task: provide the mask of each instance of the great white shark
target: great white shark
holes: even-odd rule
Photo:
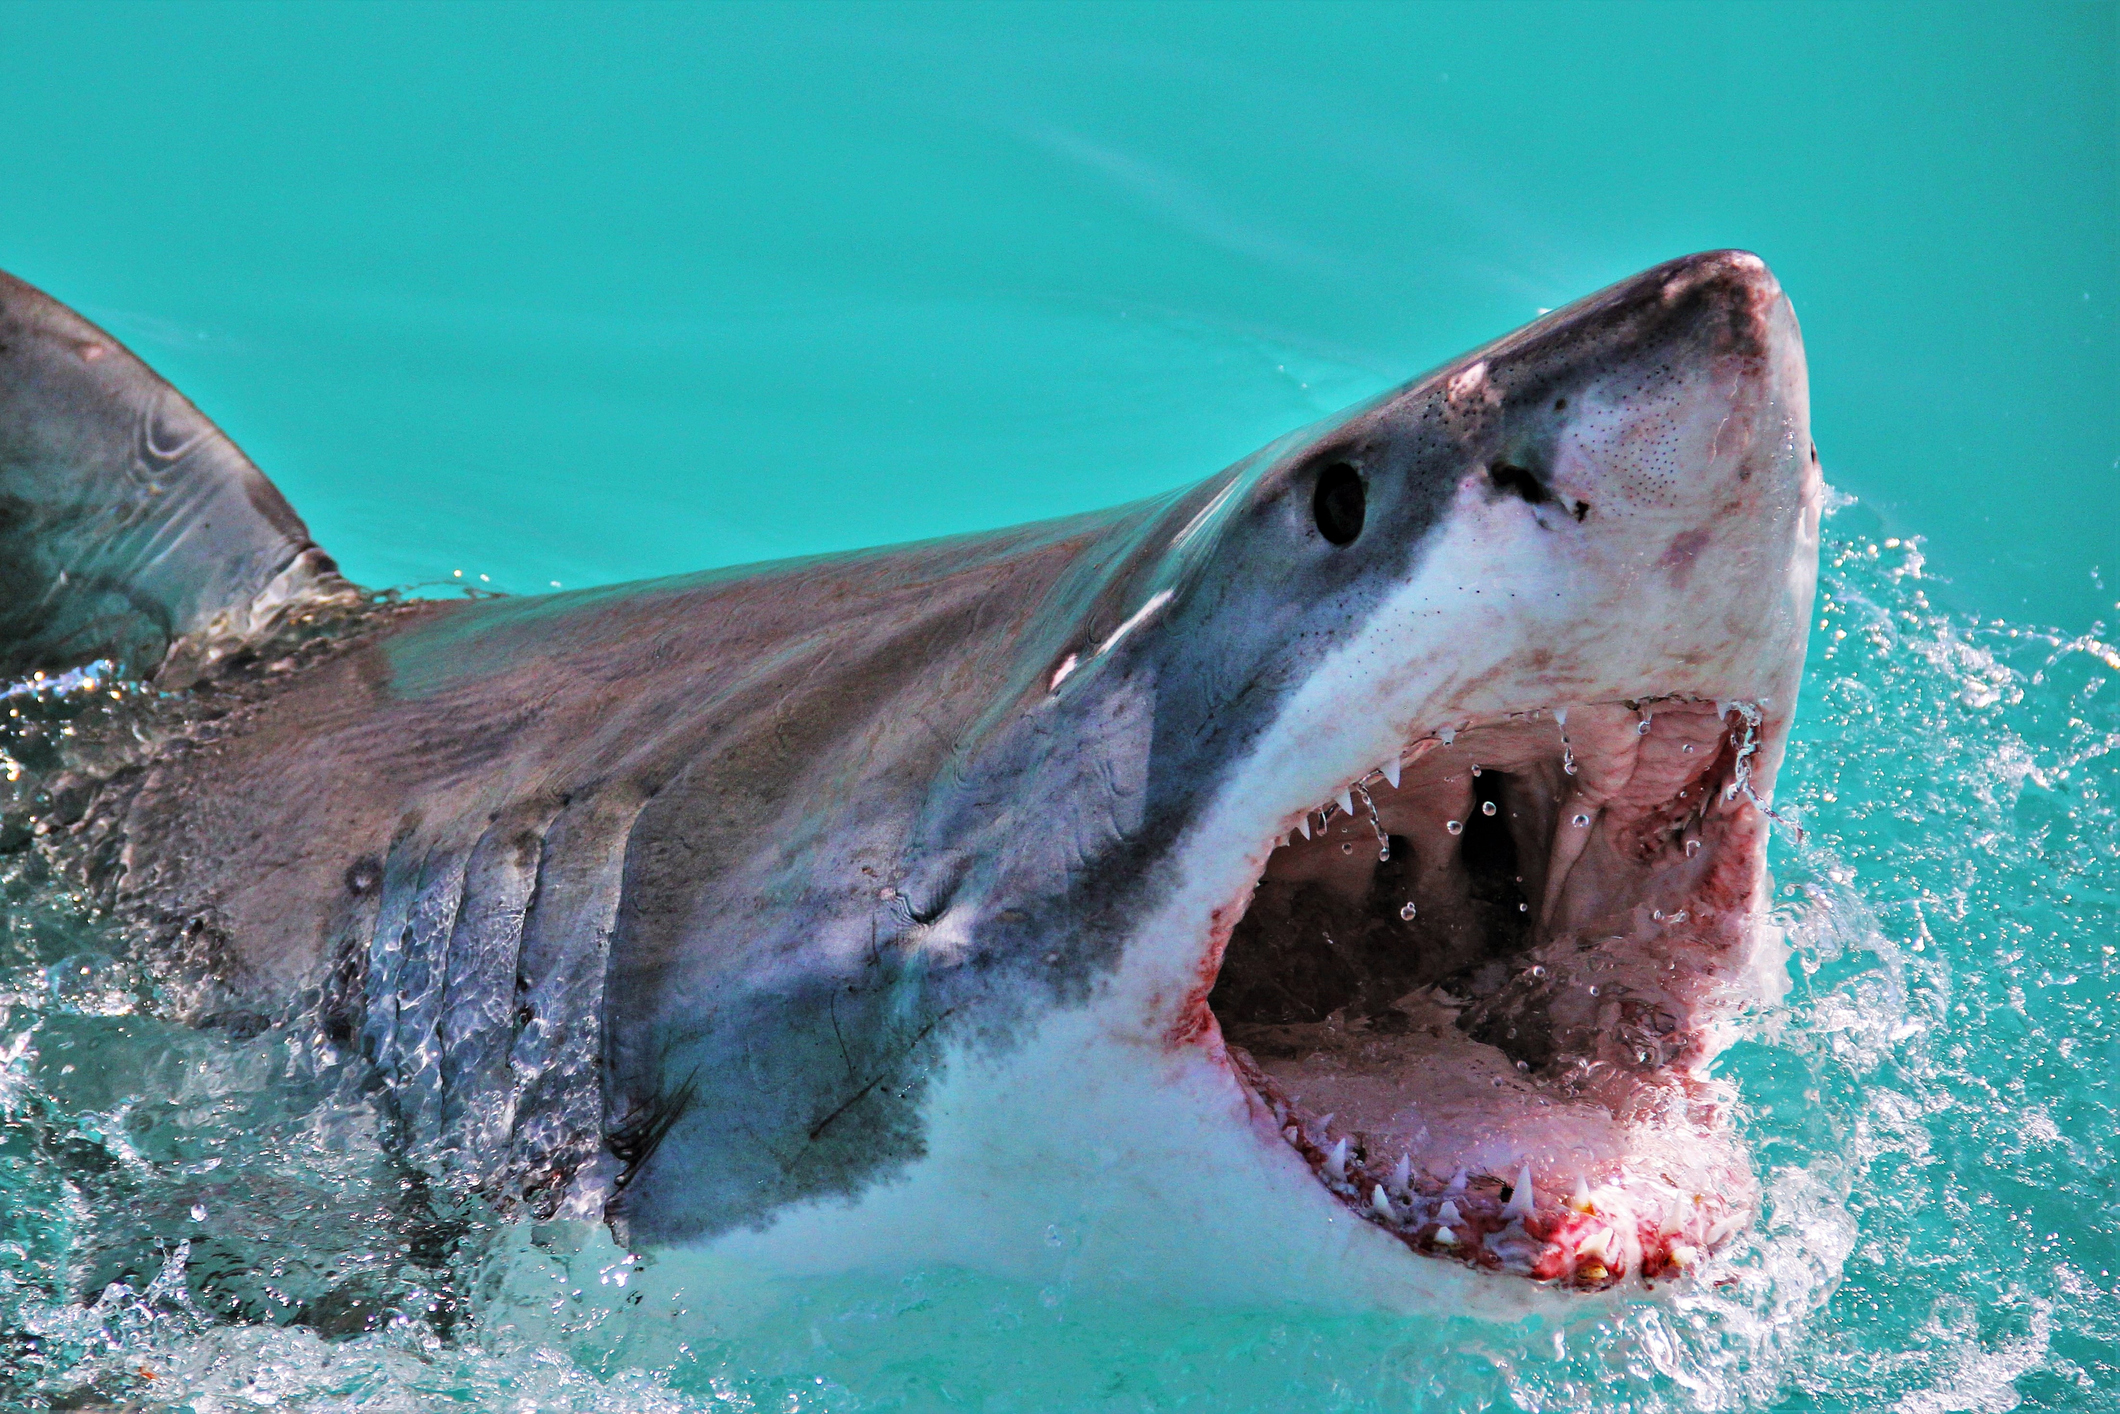
[[[41,851],[173,970],[201,1024],[308,1027],[367,1066],[407,1161],[513,1211],[603,1220],[631,1247],[771,1274],[936,1264],[1036,1275],[1064,1244],[1071,1273],[1219,1298],[1511,1312],[1562,1293],[1681,1277],[1747,1225],[1758,1189],[1713,1063],[1742,1011],[1785,985],[1765,873],[1772,787],[1793,717],[1814,587],[1821,491],[1799,329],[1787,297],[1757,256],[1720,250],[1659,265],[1266,448],[1197,485],[1108,511],[930,542],[557,594],[447,602],[370,594],[348,583],[278,492],[217,428],[110,336],[26,285],[0,275],[0,675],[20,703],[72,689],[69,720],[18,710],[8,725],[2,849]]]

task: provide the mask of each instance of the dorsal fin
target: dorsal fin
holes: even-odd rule
[[[182,659],[188,673],[269,630],[294,605],[354,595],[281,494],[216,426],[115,339],[27,284],[0,272],[0,681],[110,658],[126,673],[151,674],[168,660]]]

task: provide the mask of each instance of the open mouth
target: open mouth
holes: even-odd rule
[[[1757,1197],[1750,1164],[1726,1117],[1732,1094],[1705,1073],[1737,1011],[1756,997],[1767,819],[1751,785],[1762,720],[1757,706],[1672,698],[1512,715],[1429,736],[1302,818],[1270,855],[1247,910],[1231,931],[1209,1002],[1236,1066],[1289,1144],[1351,1210],[1421,1253],[1584,1289],[1680,1274],[1745,1226]]]

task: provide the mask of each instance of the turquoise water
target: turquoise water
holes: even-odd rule
[[[16,856],[0,879],[0,1398],[161,1409],[1896,1409],[2120,1408],[2120,1043],[2114,1040],[2120,876],[2114,574],[2120,570],[2120,198],[2115,7],[1460,6],[1429,8],[8,7],[0,10],[0,263],[111,327],[232,431],[364,582],[538,590],[972,528],[1116,501],[1200,477],[1274,435],[1661,257],[1724,244],[1761,250],[1793,293],[1811,348],[1817,436],[1836,490],[1804,708],[1782,789],[1809,831],[1776,847],[1795,987],[1721,1063],[1741,1084],[1770,1203],[1750,1241],[1692,1288],[1526,1327],[1150,1308],[933,1272],[751,1293],[677,1292],[594,1230],[493,1225],[449,1195],[405,1188],[355,1087],[295,1038],[187,1031],[156,1019],[166,987]]]

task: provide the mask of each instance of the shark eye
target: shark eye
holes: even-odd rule
[[[1340,547],[1350,544],[1360,535],[1365,519],[1366,494],[1361,475],[1352,465],[1337,461],[1325,467],[1318,476],[1313,499],[1313,510],[1318,529],[1330,543]]]

